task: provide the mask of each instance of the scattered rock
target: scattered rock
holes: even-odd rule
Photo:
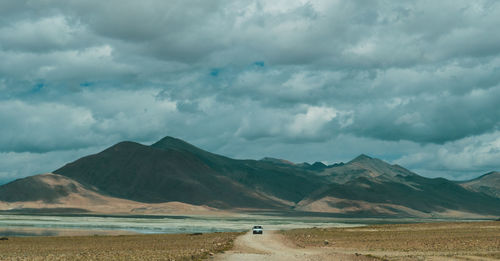
[[[329,243],[329,241],[328,240],[324,240],[324,245],[328,245]]]

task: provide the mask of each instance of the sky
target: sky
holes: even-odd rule
[[[118,142],[127,140],[149,145],[167,135],[179,138],[212,152],[240,159],[281,158],[296,162],[346,162],[363,153],[407,168],[425,177],[443,177],[456,180],[468,179],[500,168],[500,3],[496,1],[445,0],[439,1],[388,1],[282,0],[266,1],[226,0],[149,0],[135,1],[113,0],[7,0],[0,3],[0,183],[31,175],[52,171],[83,156],[96,153]]]

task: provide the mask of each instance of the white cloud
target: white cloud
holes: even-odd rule
[[[337,116],[338,112],[334,108],[326,107],[322,107],[308,106],[306,112],[295,115],[293,122],[289,125],[288,130],[291,135],[297,137],[313,137],[329,122]]]
[[[412,168],[426,175],[433,176],[443,176],[454,179],[467,179],[472,178],[490,171],[499,170],[498,160],[500,157],[500,131],[466,138],[440,146],[434,145],[427,145],[422,147],[419,151],[405,155],[395,161],[395,163]]]
[[[35,105],[17,100],[0,102],[0,120],[4,123],[6,127],[0,129],[0,141],[3,151],[45,151],[49,149],[72,148],[75,146],[81,146],[97,138],[90,130],[91,126],[96,122],[89,110],[81,107],[73,107],[61,104],[50,102]]]
[[[54,151],[43,153],[38,153],[22,152],[18,153],[12,152],[0,152],[0,184],[6,183],[15,179],[38,174],[51,172],[61,167],[66,164],[75,160],[81,157],[96,153],[104,149],[104,146],[99,146],[78,150],[74,150]]]
[[[176,103],[168,100],[158,100],[155,95],[159,90],[139,91],[120,91],[100,90],[93,92],[83,92],[74,101],[56,102],[28,103],[20,100],[0,101],[0,120],[8,127],[0,129],[0,141],[4,152],[14,151],[21,152],[31,151],[42,152],[53,150],[63,150],[93,146],[100,144],[106,144],[132,138],[143,141],[158,137],[158,133],[162,133],[169,116],[176,113]]]
[[[4,90],[7,89],[6,82],[5,84],[5,79],[0,79],[0,90]]]
[[[17,21],[10,25],[2,28],[0,28],[0,47],[9,50],[33,52],[43,52],[59,50],[62,48],[68,48],[68,45],[75,44],[77,35],[81,29],[76,26],[70,26],[64,16],[58,15],[59,16],[43,17],[37,20],[23,20]]]
[[[405,124],[412,125],[420,123],[422,119],[420,113],[416,112],[412,113],[407,113],[403,115],[396,119],[395,123],[399,125],[401,124]]]
[[[156,0],[134,1],[113,0],[107,1],[23,1],[0,2],[0,117],[8,127],[0,128],[0,148],[5,151],[17,151],[21,153],[69,150],[113,143],[124,139],[151,142],[168,134],[206,145],[208,149],[223,153],[228,149],[228,156],[260,157],[267,152],[294,160],[321,160],[329,162],[367,152],[388,160],[398,159],[428,175],[467,168],[473,171],[500,168],[492,159],[497,156],[495,144],[499,129],[500,61],[499,4],[493,1],[470,1],[464,0],[403,2],[306,0],[288,1],[160,1]]]

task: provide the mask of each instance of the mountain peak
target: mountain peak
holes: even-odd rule
[[[500,179],[500,172],[496,171],[492,171],[478,177],[468,180],[463,181],[459,181],[459,183],[466,183],[471,182],[482,181],[494,179]]]
[[[375,177],[382,176],[388,178],[388,177],[393,178],[399,175],[404,176],[410,176],[417,175],[412,172],[404,168],[397,165],[392,165],[382,160],[377,158],[373,158],[364,154],[362,154],[357,157],[346,164],[343,167],[348,170],[355,169],[361,169],[366,170],[370,177]],[[355,176],[357,177],[359,173],[357,171]]]
[[[233,160],[224,156],[212,153],[198,147],[180,139],[169,136],[166,136],[157,142],[149,146],[155,149],[167,151],[176,151],[189,154],[195,157],[212,166],[216,165],[220,166],[229,167],[229,166]]]
[[[162,144],[186,144],[188,143],[180,139],[170,136],[165,136],[165,137],[161,139],[152,145],[152,146]]]
[[[365,154],[362,154],[358,156],[352,160],[350,161],[353,162],[357,162],[369,160],[372,160],[373,158]]]
[[[500,181],[500,172],[496,171],[491,171],[475,179],[476,180],[486,180],[490,181],[495,180]]]
[[[496,171],[492,171],[488,173],[482,176],[500,176],[500,172]]]
[[[159,149],[175,149],[180,150],[178,149],[190,151],[197,150],[199,150],[200,149],[180,139],[169,136],[166,136],[160,140],[150,146]]]
[[[315,162],[311,165],[317,167],[325,168],[328,166],[321,162],[316,161],[318,162]]]
[[[500,198],[500,172],[492,171],[474,179],[468,181],[462,182],[458,182],[461,186],[474,191],[484,193],[494,197]]]
[[[287,160],[276,158],[269,157],[265,157],[260,160],[260,161],[269,162],[279,164],[291,165],[295,165],[294,163]]]

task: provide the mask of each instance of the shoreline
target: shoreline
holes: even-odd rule
[[[409,224],[455,222],[487,222],[493,220],[475,219],[441,219],[403,218],[350,218],[304,217],[289,217],[248,214],[239,214],[231,216],[183,215],[103,215],[95,213],[91,215],[80,214],[74,215],[37,215],[29,213],[27,214],[18,214],[0,215],[0,236],[25,236],[92,235],[96,234],[100,235],[159,234],[181,234],[223,232],[237,232],[246,231],[254,225],[262,225],[268,230],[285,230],[303,228],[357,227],[362,226],[386,224]]]

